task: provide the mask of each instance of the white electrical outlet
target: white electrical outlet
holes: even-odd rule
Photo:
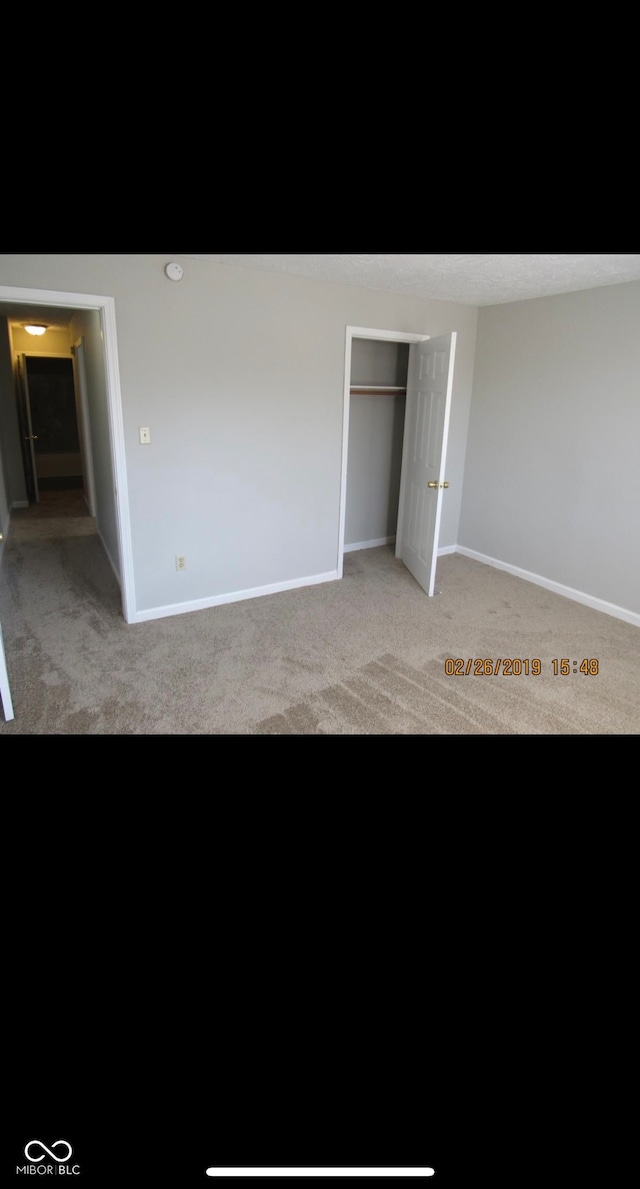
[[[176,570],[186,570],[186,557],[183,555],[176,555]]]

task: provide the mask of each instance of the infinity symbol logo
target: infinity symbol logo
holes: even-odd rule
[[[52,1145],[52,1149],[64,1145],[68,1150],[67,1155],[63,1157],[56,1156],[54,1152],[45,1146],[42,1141],[36,1139],[28,1142],[24,1148],[25,1155],[31,1162],[38,1162],[44,1158],[45,1152],[58,1163],[66,1162],[72,1156],[72,1147],[67,1141],[61,1140],[55,1141]],[[29,1149],[34,1145],[38,1145],[43,1149],[43,1153],[39,1156],[33,1157],[29,1154]]]

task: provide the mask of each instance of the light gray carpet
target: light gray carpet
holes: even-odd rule
[[[49,492],[33,507],[13,512],[0,575],[0,612],[15,718],[7,723],[0,714],[0,735],[200,735],[204,734],[271,735],[567,735],[640,733],[640,631],[636,627],[458,554],[439,559],[436,597],[429,599],[388,546],[346,554],[343,580],[130,626],[122,618],[120,591],[79,492]],[[447,674],[446,661],[471,659],[540,659],[542,672],[505,675]],[[578,661],[597,660],[598,674],[554,675],[552,660]]]

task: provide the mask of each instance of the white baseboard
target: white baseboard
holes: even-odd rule
[[[553,592],[640,627],[640,614],[631,611],[538,575],[459,545],[457,545],[454,551],[470,558],[512,574],[527,581],[543,587]]]
[[[396,535],[388,537],[344,545],[344,553],[352,551],[368,549],[381,546],[394,544],[396,540]],[[447,554],[455,553],[457,548],[455,544],[450,546],[442,547],[438,549],[438,556],[443,556]]]
[[[260,597],[279,592],[337,580],[338,575],[337,570],[301,579],[297,579],[264,587],[240,591],[179,604],[164,606],[136,612],[134,622],[144,622],[150,620],[179,615],[212,607]]]
[[[344,553],[354,551],[373,548],[381,546],[395,543],[395,535],[388,537],[344,545]]]
[[[444,547],[438,551],[438,556],[459,553],[479,562],[505,571],[575,601],[640,627],[640,614],[631,611],[525,570],[459,545]],[[263,587],[233,592],[213,597],[138,611],[133,622],[141,622],[185,614],[190,612],[313,585],[338,580],[338,571],[324,573]],[[395,537],[365,543],[345,545],[344,552],[394,543]]]

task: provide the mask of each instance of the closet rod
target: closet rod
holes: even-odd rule
[[[350,394],[392,395],[401,394],[406,394],[406,387],[400,386],[386,386],[364,385],[350,385]]]

